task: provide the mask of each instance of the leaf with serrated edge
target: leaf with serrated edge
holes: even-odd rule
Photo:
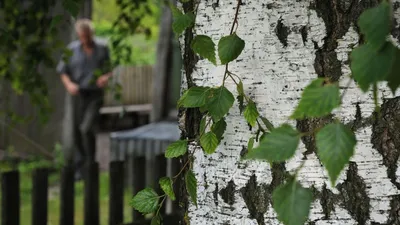
[[[158,214],[154,216],[151,221],[151,225],[161,225],[161,215]]]
[[[396,63],[397,48],[390,42],[386,42],[385,46],[377,52],[374,47],[367,43],[353,50],[350,57],[351,59],[351,67],[352,75],[354,79],[360,87],[363,92],[367,92],[369,90],[370,86],[377,82],[386,80],[390,75],[392,71],[394,63]]]
[[[247,122],[253,127],[256,125],[256,122],[259,115],[259,113],[254,102],[250,100],[248,104],[245,109],[244,114],[244,116]]]
[[[183,155],[187,152],[188,142],[185,140],[179,140],[173,143],[168,146],[166,151],[165,153],[165,157],[168,158],[175,158]]]
[[[219,141],[219,143],[222,139],[226,129],[227,125],[227,124],[224,118],[222,118],[222,119],[212,125],[211,130],[216,136]]]
[[[323,85],[324,79],[320,78],[313,80],[311,84],[307,86],[303,92],[299,103],[291,117],[291,118],[296,119],[303,119],[307,117],[321,117],[330,114],[332,111],[334,109],[340,105],[340,92],[339,87],[335,84],[329,84]]]
[[[242,81],[240,81],[237,85],[237,90],[238,94],[237,98],[239,105],[240,114],[242,114],[242,111],[243,113],[245,107],[244,106],[244,90]]]
[[[217,137],[213,132],[209,132],[204,134],[200,137],[200,142],[201,146],[207,154],[211,154],[215,152],[219,142]]]
[[[224,65],[236,59],[240,55],[243,50],[245,46],[245,41],[243,40],[235,34],[231,34],[233,35],[226,36],[221,38],[218,44],[218,53],[222,64]]]
[[[372,44],[376,50],[379,50],[386,41],[387,37],[390,32],[392,24],[391,21],[391,8],[390,4],[386,1],[382,1],[378,6],[368,9],[363,12],[359,18],[358,23],[361,31],[365,36],[368,43]]]
[[[319,131],[316,135],[316,140],[317,152],[320,159],[322,163],[327,170],[333,187],[335,183],[342,170],[349,161],[351,157],[354,153],[354,149],[356,144],[356,138],[354,134],[349,128],[344,125],[340,123],[333,123],[327,125]]]
[[[133,208],[142,213],[150,213],[154,212],[158,209],[159,197],[156,192],[152,189],[150,188],[146,188],[135,195],[130,202],[130,204]]]
[[[277,187],[273,192],[272,197],[273,203],[273,207],[277,214],[278,215],[278,219],[286,225],[304,225],[308,218],[311,206],[313,199],[313,195],[310,189],[302,187],[300,183],[293,179],[292,179],[287,182]]]
[[[386,80],[388,81],[388,85],[394,96],[397,89],[400,85],[400,50],[396,48],[396,52],[394,58],[394,60],[391,71],[387,79]]]
[[[203,35],[197,35],[193,40],[191,46],[194,52],[198,54],[202,57],[207,59],[215,65],[216,65],[216,58],[215,49],[215,45],[211,38],[209,36]]]
[[[248,144],[248,151],[251,151],[252,150],[254,145],[255,139],[254,137],[253,137],[249,139]]]
[[[195,108],[204,106],[208,97],[210,93],[211,88],[209,87],[192,87],[189,89],[182,95],[181,100],[179,100],[179,104],[186,108]]]
[[[178,35],[182,34],[185,30],[193,25],[195,20],[195,17],[193,13],[190,12],[186,14],[178,14],[174,15],[174,20],[172,26],[174,33]]]
[[[273,124],[266,118],[262,116],[260,117],[262,121],[267,128],[268,130],[272,131],[274,128]]]
[[[197,207],[197,180],[194,174],[190,169],[186,174],[185,177],[186,188],[188,193],[192,200],[195,206]]]
[[[270,162],[283,162],[291,158],[294,154],[296,150],[300,140],[300,133],[287,124],[283,124],[283,125],[271,131],[271,133],[265,135],[265,136],[260,142],[259,146],[255,148],[245,156],[245,159],[252,159],[267,160]]]
[[[205,133],[206,125],[207,117],[205,116],[203,116],[202,120],[201,118],[200,127],[200,133],[201,135]]]
[[[232,93],[226,88],[222,86],[215,89],[210,93],[212,93],[206,104],[207,104],[207,108],[209,113],[213,119],[214,122],[218,122],[221,119],[228,113],[234,102],[234,97]]]
[[[173,185],[172,179],[168,177],[164,177],[159,180],[159,182],[160,186],[164,192],[170,199],[174,201],[176,199],[175,194],[173,190],[172,183]]]

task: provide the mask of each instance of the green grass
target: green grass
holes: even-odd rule
[[[20,212],[21,218],[20,224],[25,225],[31,224],[32,211],[31,198],[32,185],[30,173],[21,173],[20,180],[21,206]],[[49,178],[49,187],[48,225],[59,225],[60,207],[59,184],[58,186],[59,178],[59,174],[52,174]],[[100,204],[100,225],[108,225],[109,199],[109,178],[108,173],[101,173],[99,182],[100,186],[99,202]],[[84,205],[83,206],[84,196],[84,189],[83,182],[77,182],[75,185],[75,225],[83,225]],[[124,223],[128,223],[132,221],[132,208],[127,204],[132,197],[129,191],[125,191],[124,198]]]

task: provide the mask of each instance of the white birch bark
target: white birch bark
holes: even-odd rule
[[[348,57],[351,50],[360,40],[354,23],[358,13],[367,7],[373,6],[377,1],[367,0],[244,0],[239,13],[239,26],[236,34],[246,41],[246,48],[236,61],[230,64],[230,71],[241,76],[247,93],[254,99],[262,115],[269,118],[275,126],[287,121],[297,103],[305,86],[319,75],[339,78],[341,86],[347,86],[349,72]],[[351,123],[360,128],[356,132],[358,143],[350,165],[343,172],[336,187],[331,187],[326,172],[315,155],[311,138],[303,139],[296,156],[285,165],[287,171],[292,171],[306,158],[305,167],[301,170],[299,179],[303,185],[309,187],[314,186],[315,200],[312,207],[309,224],[323,225],[328,224],[400,224],[400,160],[400,134],[395,131],[400,129],[400,100],[395,98],[387,101],[382,107],[383,119],[373,127],[369,120],[361,119],[370,117],[374,109],[371,93],[362,94],[353,82],[347,92],[342,108],[335,112],[346,123]],[[200,151],[195,152],[194,170],[198,183],[198,208],[190,204],[189,211],[190,224],[195,225],[224,224],[229,225],[280,224],[271,205],[271,187],[276,175],[267,163],[240,161],[240,155],[249,138],[253,135],[235,103],[227,118],[228,127],[217,153],[207,156]],[[236,0],[200,0],[194,33],[208,35],[217,43],[220,38],[229,34],[236,7]],[[215,67],[206,60],[200,60],[195,64],[193,73],[184,75],[184,79],[189,75],[195,84],[201,86],[212,86],[221,85],[225,66]],[[236,94],[236,88],[233,82],[227,81],[226,86]],[[384,91],[380,97],[393,98],[389,91]],[[294,121],[289,121],[295,126],[304,128],[304,124]],[[396,18],[399,14],[398,7],[400,1],[395,0]],[[310,126],[321,121],[304,121]],[[191,150],[199,148],[197,144],[192,144]],[[357,112],[357,108],[361,109],[361,114]]]

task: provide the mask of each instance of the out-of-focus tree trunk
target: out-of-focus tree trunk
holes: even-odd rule
[[[151,121],[153,122],[158,121],[166,117],[168,112],[169,106],[168,102],[169,98],[168,82],[170,78],[173,59],[173,54],[172,41],[173,36],[172,33],[172,16],[171,12],[167,6],[163,6],[161,19],[160,26],[160,30],[158,43],[157,48],[156,63],[154,67],[153,78],[153,102],[152,100],[153,108],[151,114]]]

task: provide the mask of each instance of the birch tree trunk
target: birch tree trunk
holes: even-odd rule
[[[341,110],[334,112],[355,130],[358,141],[355,154],[341,175],[336,187],[331,186],[326,172],[316,156],[314,138],[309,136],[303,138],[295,157],[285,164],[271,166],[262,162],[241,161],[240,157],[247,145],[248,140],[253,134],[237,107],[233,107],[227,119],[228,126],[224,137],[215,154],[205,156],[201,150],[195,152],[194,170],[198,183],[198,208],[192,205],[188,207],[190,224],[199,225],[219,224],[228,225],[269,225],[280,224],[271,205],[271,194],[273,189],[284,181],[284,171],[294,171],[304,159],[305,165],[299,174],[299,180],[305,187],[312,187],[315,196],[308,224],[323,225],[327,224],[392,225],[400,224],[400,98],[392,96],[388,90],[379,94],[383,104],[381,109],[382,119],[375,122],[372,118],[374,107],[371,93],[363,94],[353,81],[348,89]],[[317,77],[328,77],[334,81],[339,81],[342,87],[346,86],[349,80],[349,55],[353,47],[359,43],[360,39],[357,26],[357,19],[364,9],[377,5],[377,0],[243,0],[239,13],[237,34],[247,42],[243,52],[236,61],[230,64],[230,70],[242,78],[246,93],[252,97],[262,115],[268,118],[276,125],[286,122],[297,104],[304,87]],[[195,34],[204,34],[213,38],[215,43],[222,37],[229,34],[236,8],[236,0],[201,0],[199,6],[194,31],[186,31],[185,36],[181,41],[184,60],[184,87],[196,85],[207,86],[221,85],[225,68],[222,66],[216,67],[206,60],[198,59],[190,49],[190,42]],[[190,138],[196,136],[200,120],[200,112],[190,109],[182,114],[181,124],[183,135]],[[306,132],[329,122],[331,117],[325,118],[290,122],[302,131]],[[393,0],[395,16],[400,19],[400,0]],[[399,26],[395,23],[394,38],[398,40],[400,36]],[[225,85],[231,90],[236,90],[236,86],[228,81]],[[194,143],[190,146],[191,150],[199,148],[198,144]],[[193,5],[185,4],[184,8],[187,12]]]

